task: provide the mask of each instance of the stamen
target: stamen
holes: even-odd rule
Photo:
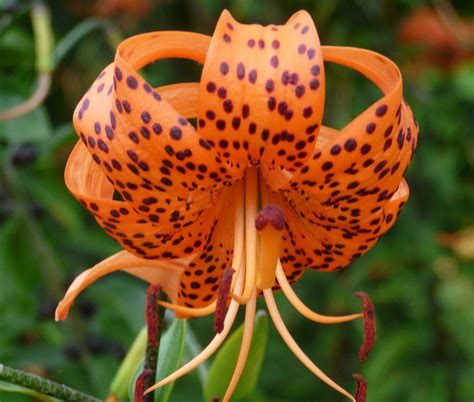
[[[145,391],[145,394],[153,391],[158,388],[176,380],[185,375],[201,364],[214,354],[216,350],[220,347],[226,338],[235,320],[239,307],[239,303],[233,300],[232,299],[224,323],[223,331],[219,334],[215,335],[213,339],[204,350],[187,363]],[[237,280],[236,289],[237,293],[241,291],[243,278],[243,272],[241,271]]]
[[[211,400],[211,402],[220,402],[220,397],[216,396],[217,397],[213,397]]]
[[[281,207],[275,204],[269,204],[260,210],[256,216],[255,225],[259,235],[260,244],[259,251],[259,267],[256,280],[258,289],[267,289],[275,286],[275,276],[276,266],[281,248],[282,232],[285,226],[285,216]]]
[[[317,377],[331,387],[352,401],[356,402],[351,394],[336,383],[317,367],[302,350],[291,335],[285,325],[279,312],[271,289],[266,289],[262,291],[271,317],[280,335],[289,348],[300,361]]]
[[[140,387],[142,396],[144,390],[153,384],[156,376],[156,370],[158,359],[158,355],[160,343],[161,320],[164,318],[159,316],[165,311],[158,307],[157,301],[162,297],[160,285],[152,285],[147,288],[146,309],[145,314],[147,330],[147,341],[144,365],[142,375],[145,379]],[[153,402],[153,392],[143,399],[144,402]]]
[[[357,381],[357,385],[355,395],[355,401],[358,402],[365,402],[367,393],[368,383],[361,374],[357,373],[355,373],[354,375],[353,373],[353,378]]]
[[[365,315],[360,313],[343,316],[329,316],[318,314],[307,307],[298,297],[291,286],[286,277],[280,261],[278,261],[276,275],[279,284],[288,300],[298,312],[310,320],[322,324],[337,324],[352,321],[363,317]]]
[[[364,292],[361,291],[354,294],[362,300],[364,311],[364,339],[363,343],[360,348],[359,353],[359,357],[361,361],[365,361],[375,342],[376,335],[375,316],[375,308],[371,300],[368,295]]]
[[[221,281],[219,286],[217,299],[215,312],[214,327],[216,333],[221,333],[224,327],[224,322],[227,311],[227,307],[228,297],[230,292],[232,280],[235,270],[232,268],[228,268],[224,270],[222,276]]]
[[[158,303],[159,305],[183,315],[183,316],[198,317],[206,316],[214,313],[216,306],[216,301],[213,302],[207,306],[199,308],[195,308],[183,306],[163,301],[160,300]]]
[[[135,384],[134,397],[134,401],[137,402],[144,402],[146,399],[144,392],[148,383],[150,379],[153,381],[151,377],[152,375],[152,370],[148,369],[144,369],[141,373],[136,380]]]
[[[148,341],[147,341],[149,346],[155,348],[159,347],[159,333],[160,327],[158,310],[157,305],[158,300],[161,289],[159,285],[150,285],[147,289],[146,317]]]
[[[258,187],[257,168],[251,166],[247,171],[245,182],[245,250],[246,248],[245,259],[245,283],[242,295],[233,294],[233,298],[241,304],[245,304],[250,300],[255,282],[256,272],[256,250],[257,238],[255,224],[255,220],[257,212],[257,201]]]
[[[241,346],[237,362],[235,366],[233,374],[223,399],[223,402],[228,402],[236,388],[243,372],[248,358],[249,352],[251,346],[254,326],[256,311],[256,302],[257,296],[255,288],[252,296],[246,306],[244,325]]]

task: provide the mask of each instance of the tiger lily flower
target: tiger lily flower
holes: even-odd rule
[[[291,287],[308,269],[326,272],[342,269],[367,252],[393,224],[410,193],[403,177],[417,143],[418,126],[407,103],[402,98],[402,78],[397,66],[390,59],[368,50],[346,47],[321,46],[313,20],[306,11],[298,11],[283,26],[242,25],[224,10],[212,37],[191,32],[154,32],[131,37],[119,45],[114,62],[104,69],[80,102],[74,114],[74,127],[81,138],[70,155],[64,176],[69,190],[92,213],[103,229],[125,249],[78,276],[57,308],[56,319],[64,320],[74,300],[82,290],[101,277],[120,269],[154,284],[159,283],[172,301],[159,303],[184,317],[197,317],[215,313],[223,318],[217,334],[203,352],[152,388],[159,387],[182,376],[211,356],[228,335],[240,305],[246,305],[242,346],[235,371],[223,400],[228,402],[244,368],[252,338],[257,298],[262,293],[274,324],[289,348],[312,373],[354,402],[354,397],[322,372],[299,347],[284,324],[272,294],[281,289],[298,312],[317,323],[334,324],[360,319],[363,313],[331,318],[314,312],[301,301]],[[324,62],[336,63],[358,71],[382,90],[382,97],[339,131],[322,125],[325,93]],[[181,83],[154,88],[137,72],[148,64],[163,58],[188,58],[204,65],[200,83]],[[197,128],[187,120],[197,116]]]

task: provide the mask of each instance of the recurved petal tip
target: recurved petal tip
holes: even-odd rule
[[[65,320],[67,318],[69,310],[69,306],[64,306],[64,303],[61,301],[58,305],[55,311],[55,321],[57,322]]]

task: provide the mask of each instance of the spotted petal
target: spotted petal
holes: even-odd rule
[[[323,128],[323,140],[318,142],[313,156],[299,172],[291,176],[280,177],[280,184],[285,200],[292,206],[286,210],[290,218],[284,245],[282,261],[286,272],[290,279],[301,274],[302,267],[327,270],[341,269],[366,252],[375,244],[379,237],[391,227],[408,197],[408,187],[402,177],[411,159],[416,146],[418,127],[407,104],[402,99],[402,86],[399,71],[391,61],[375,53],[359,49],[333,48],[323,47],[325,59],[350,66],[361,72],[376,83],[385,94],[383,98],[370,107],[341,131]],[[278,185],[278,180],[271,176],[269,182],[274,186]]]
[[[199,131],[225,160],[241,169],[247,168],[248,162],[256,164],[260,161],[272,168],[283,167],[289,170],[297,170],[312,153],[322,118],[324,103],[324,73],[319,39],[313,22],[308,12],[300,11],[291,17],[285,25],[279,26],[244,25],[236,22],[228,12],[223,11],[213,36],[202,74],[199,101]]]
[[[82,138],[93,158],[99,165],[116,190],[129,205],[133,207],[140,216],[152,222],[177,220],[182,228],[192,220],[184,212],[201,209],[215,201],[213,197],[220,189],[234,180],[232,172],[203,138],[199,136],[192,125],[158,91],[154,89],[138,74],[137,70],[152,61],[165,57],[186,57],[203,62],[209,39],[202,35],[187,33],[153,33],[137,36],[125,41],[119,46],[115,61],[103,71],[79,104],[74,115],[74,127]]]

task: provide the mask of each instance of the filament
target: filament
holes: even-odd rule
[[[191,360],[180,368],[154,385],[146,390],[145,394],[153,391],[158,388],[176,380],[185,375],[204,362],[215,353],[215,351],[219,348],[226,338],[235,320],[239,307],[239,303],[233,300],[232,300],[230,304],[228,312],[224,321],[224,327],[221,333],[217,334],[208,345],[205,349]],[[242,286],[242,278],[243,274],[241,270],[236,286],[236,291],[240,291]]]
[[[255,225],[255,219],[257,214],[258,188],[257,169],[251,166],[247,171],[247,175],[245,181],[245,265],[245,280],[242,295],[233,294],[233,299],[242,304],[246,304],[249,300],[252,294],[256,276],[257,235]]]
[[[244,325],[241,346],[237,362],[231,379],[223,399],[223,402],[228,402],[238,384],[246,364],[249,352],[251,346],[254,326],[256,311],[256,299],[257,297],[256,290],[255,288],[249,301],[246,305]]]
[[[355,400],[351,394],[336,383],[317,367],[302,350],[291,335],[284,323],[282,318],[279,312],[271,289],[263,290],[265,300],[271,317],[280,335],[289,348],[300,361],[316,376],[322,381],[352,401],[355,402]]]
[[[312,321],[323,324],[337,324],[352,321],[364,317],[364,313],[360,313],[342,316],[329,316],[318,314],[307,307],[298,297],[292,288],[285,275],[280,261],[278,261],[276,274],[280,287],[290,303],[302,315]]]

